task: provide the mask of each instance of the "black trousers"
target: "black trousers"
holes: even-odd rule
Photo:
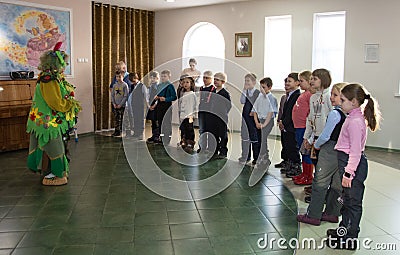
[[[295,132],[291,132],[285,131],[287,132],[281,132],[282,136],[281,137],[282,147],[286,152],[287,160],[289,160],[294,163],[299,163],[301,162],[300,158],[299,149],[296,141]]]
[[[216,115],[213,115],[214,121],[213,120],[214,126],[213,130],[212,132],[216,138],[217,144],[215,153],[219,153],[221,155],[227,156],[228,150],[227,145],[228,141],[227,124],[227,120],[226,122]]]
[[[213,115],[212,113],[205,111],[200,111],[198,117],[199,115],[199,134],[200,132],[199,145],[200,149],[211,150],[210,145],[210,139],[213,139],[209,136],[212,135],[215,137],[215,134],[214,129],[215,125]],[[207,132],[211,133],[203,136],[200,135]]]
[[[362,155],[353,179],[351,184],[351,188],[343,188],[343,204],[341,212],[342,216],[342,220],[339,225],[347,228],[347,233],[346,238],[357,238],[360,231],[360,227],[359,227],[363,210],[362,205],[363,197],[365,188],[364,183],[366,179],[368,172],[368,164],[367,159],[364,153]],[[343,152],[338,151],[338,167],[340,175],[343,178],[344,169],[348,162],[349,155]]]
[[[163,102],[159,101],[156,107],[157,120],[159,129],[159,135],[164,137],[162,138],[167,142],[169,142],[172,134],[172,109],[170,109],[170,108],[172,104],[171,102]]]
[[[189,118],[185,118],[181,123],[180,125],[181,139],[184,139],[194,141],[195,137],[194,128],[193,123],[189,123]]]

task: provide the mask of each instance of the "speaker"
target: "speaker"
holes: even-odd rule
[[[34,77],[34,72],[32,71],[13,71],[9,73],[11,79],[14,80],[24,80],[33,79]]]

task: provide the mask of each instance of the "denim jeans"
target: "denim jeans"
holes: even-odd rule
[[[347,233],[346,237],[351,238],[357,238],[360,230],[360,227],[359,227],[362,214],[362,204],[365,187],[363,182],[366,180],[368,172],[368,165],[367,158],[363,152],[362,154],[356,172],[351,184],[351,188],[343,188],[343,206],[341,211],[342,215],[342,220],[339,225],[347,228]],[[340,176],[343,176],[345,166],[346,166],[348,161],[349,155],[343,152],[338,152],[338,164],[339,168]]]

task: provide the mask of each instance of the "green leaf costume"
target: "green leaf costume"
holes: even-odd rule
[[[28,166],[31,170],[36,171],[42,170],[42,159],[44,151],[49,156],[50,162],[50,169],[52,173],[58,177],[67,176],[69,168],[64,149],[64,145],[62,139],[62,135],[68,132],[76,123],[76,115],[81,110],[80,103],[74,97],[74,87],[65,80],[62,74],[57,72],[46,70],[39,75],[32,104],[27,123],[27,132],[31,134],[28,159]]]

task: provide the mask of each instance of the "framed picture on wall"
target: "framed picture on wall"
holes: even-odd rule
[[[0,23],[5,25],[0,27],[0,34],[2,35],[0,49],[0,78],[8,77],[10,71],[34,71],[35,77],[39,72],[37,68],[39,63],[40,56],[45,52],[53,49],[57,42],[62,42],[61,50],[66,52],[71,57],[64,73],[68,76],[73,76],[71,48],[72,37],[71,10],[69,9],[38,4],[19,1],[0,0]]]
[[[247,32],[245,33],[235,33],[235,57],[251,57],[252,55],[252,34],[251,32]]]

